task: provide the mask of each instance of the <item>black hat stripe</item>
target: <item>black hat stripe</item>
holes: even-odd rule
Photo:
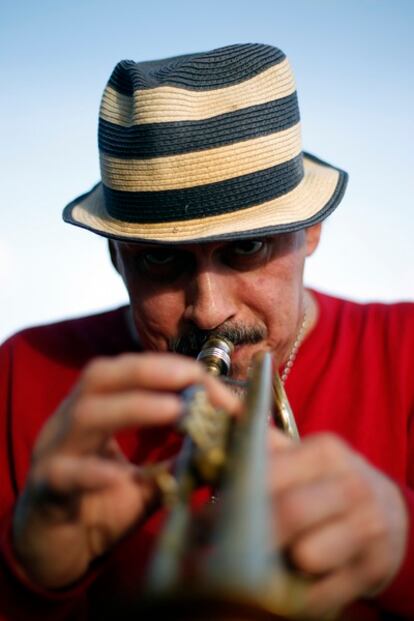
[[[155,222],[185,220],[202,217],[207,213],[211,216],[239,210],[253,205],[271,200],[288,192],[298,185],[303,177],[303,159],[300,155],[290,161],[268,169],[227,180],[222,182],[184,189],[153,192],[122,192],[103,186],[108,213],[114,218],[131,222]]]
[[[100,111],[100,118],[118,125],[129,126],[136,124],[202,120],[244,108],[265,103],[286,97],[295,92],[295,83],[287,58],[280,63],[240,83],[223,88],[204,91],[190,91],[170,86],[161,86],[148,90],[135,91],[131,96],[120,94],[108,85],[103,94]]]
[[[186,153],[217,147],[285,130],[299,122],[296,92],[288,97],[258,106],[254,106],[202,121],[185,121],[181,122],[137,125],[122,127],[100,119],[99,131],[99,149],[106,154],[126,158],[148,158]]]
[[[117,65],[112,74],[109,83],[114,89],[123,94],[130,95],[137,90],[153,88],[161,82],[166,85],[195,90],[207,90],[237,84],[274,65],[283,61],[285,57],[284,53],[276,48],[255,44],[248,44],[244,46],[234,45],[196,56],[192,54],[154,61],[143,62],[138,64],[130,60],[123,61]]]
[[[167,190],[192,187],[217,182],[266,169],[288,161],[297,156],[301,152],[300,135],[300,123],[286,130],[220,147],[176,155],[152,158],[117,158],[101,152],[100,157],[102,179],[106,186],[126,192]]]

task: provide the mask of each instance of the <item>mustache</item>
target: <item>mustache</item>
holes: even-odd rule
[[[171,339],[169,345],[170,351],[192,357],[196,357],[207,340],[212,337],[223,337],[231,341],[234,345],[257,344],[266,338],[267,334],[267,329],[264,325],[247,326],[239,324],[224,324],[213,330],[201,330],[195,326],[192,327],[175,339]]]

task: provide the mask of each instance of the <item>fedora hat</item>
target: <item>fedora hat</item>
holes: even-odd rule
[[[334,210],[342,198],[347,180],[346,172],[302,151],[300,120],[294,77],[285,54],[275,47],[261,44],[238,44],[206,52],[138,63],[128,60],[121,61],[115,68],[104,91],[100,109],[98,137],[102,180],[89,192],[74,200],[64,209],[63,217],[65,221],[107,237],[122,240],[177,243],[251,237],[298,230],[321,221]]]

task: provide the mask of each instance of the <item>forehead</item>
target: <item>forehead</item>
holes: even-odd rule
[[[130,253],[141,252],[145,252],[146,250],[163,249],[195,253],[208,254],[217,250],[225,249],[229,247],[246,244],[255,241],[269,242],[276,246],[283,245],[292,240],[301,232],[292,233],[281,233],[273,235],[263,236],[251,236],[238,239],[212,241],[206,242],[178,243],[164,242],[166,243],[152,242],[127,242],[117,241],[113,242],[120,250]]]

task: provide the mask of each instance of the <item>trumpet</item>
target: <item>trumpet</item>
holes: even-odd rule
[[[147,579],[146,590],[137,610],[141,614],[162,615],[165,611],[171,620],[190,621],[213,619],[235,621],[288,619],[297,618],[302,606],[304,582],[290,571],[281,552],[271,544],[273,538],[270,522],[270,509],[266,485],[266,456],[265,443],[269,417],[294,440],[299,438],[293,414],[278,375],[272,372],[271,354],[265,352],[255,359],[245,390],[243,414],[240,419],[231,420],[226,412],[215,409],[208,401],[202,388],[194,385],[184,393],[185,412],[180,423],[184,438],[174,475],[165,472],[158,482],[164,491],[169,513],[158,541]],[[204,344],[198,357],[211,374],[229,377],[233,344],[223,337],[213,337]],[[213,487],[214,504],[209,503],[205,510],[209,515],[207,542],[194,543],[193,522],[201,517],[194,516],[190,507],[190,495],[201,483]]]

